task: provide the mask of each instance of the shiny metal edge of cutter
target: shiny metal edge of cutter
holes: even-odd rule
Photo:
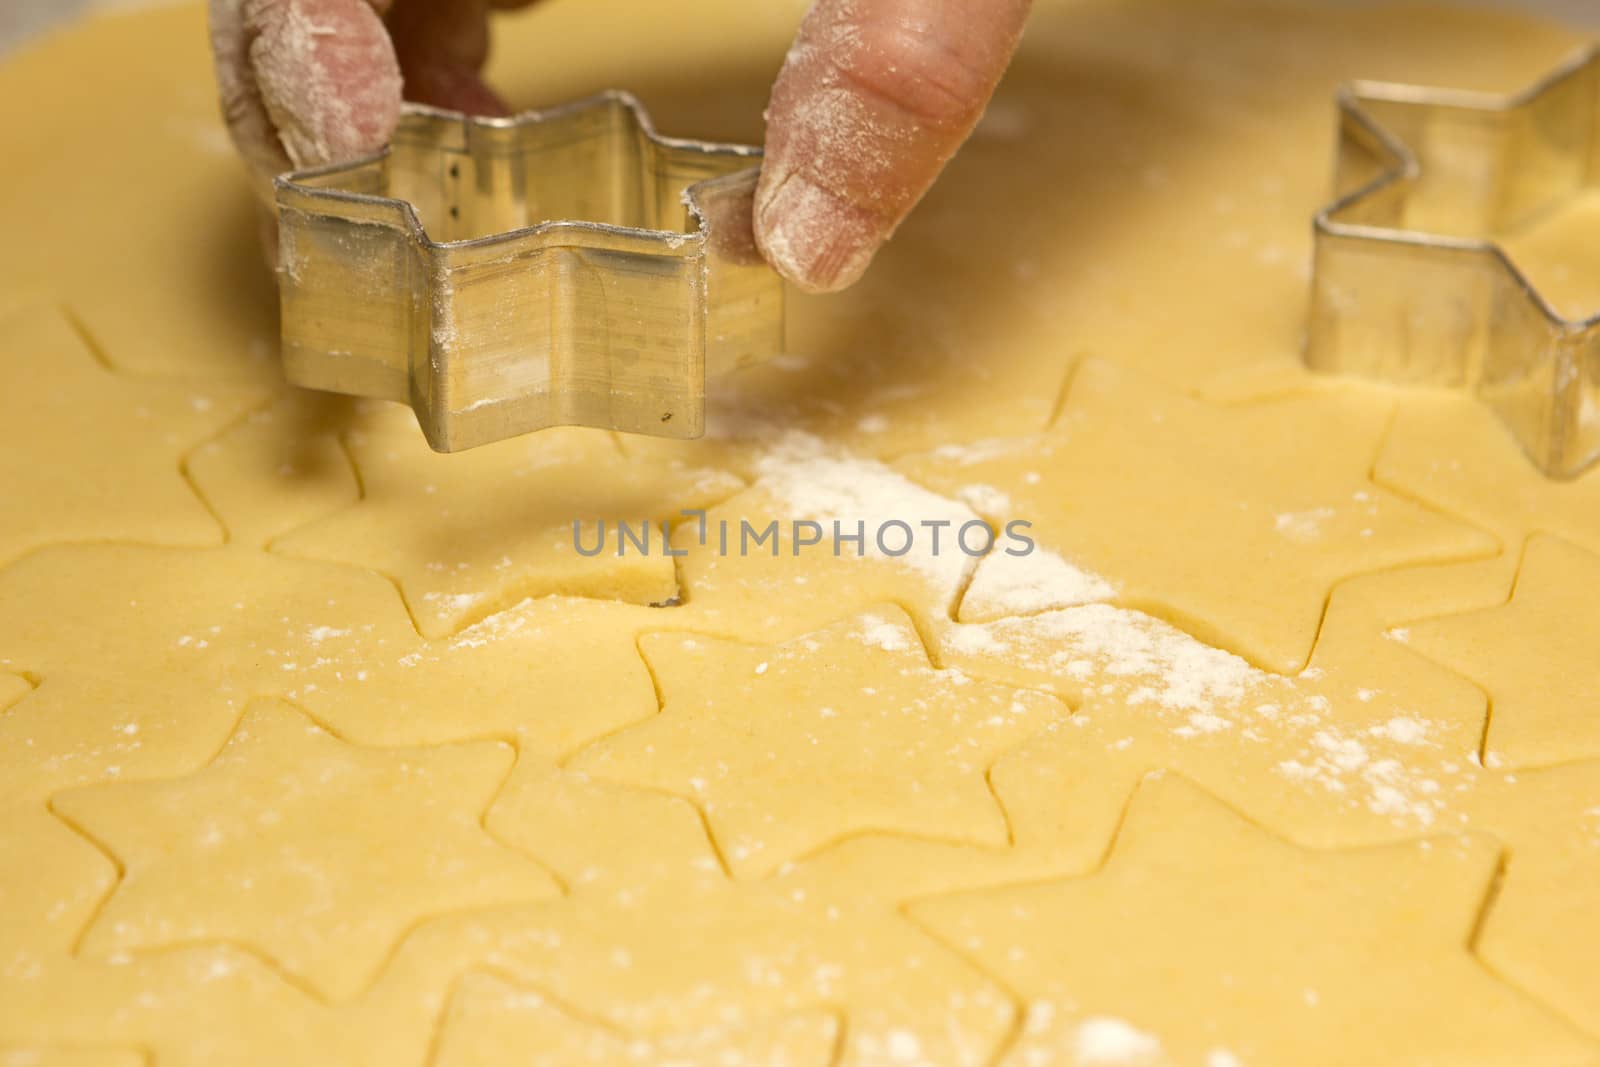
[[[1571,321],[1554,309],[1491,236],[1514,231],[1600,180],[1600,47],[1587,49],[1534,86],[1512,97],[1359,82],[1341,91],[1336,201],[1316,217],[1312,303],[1305,357],[1312,369],[1394,381],[1468,388],[1496,412],[1535,465],[1552,478],[1574,478],[1600,460],[1600,316]]]
[[[696,438],[704,432],[706,378],[771,357],[783,346],[784,287],[756,251],[750,221],[759,149],[661,137],[631,94],[610,91],[563,107],[489,120],[407,104],[392,144],[378,156],[278,178],[279,274],[285,371],[293,385],[409,403],[436,451],[459,451],[556,425],[577,425],[676,438]]]

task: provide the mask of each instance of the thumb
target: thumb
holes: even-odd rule
[[[349,159],[374,152],[389,140],[399,119],[402,85],[398,64],[379,10],[388,6],[387,0],[210,0],[211,33],[225,115],[236,145],[258,173],[268,177],[291,167],[307,167]]]
[[[975,126],[1018,43],[1030,0],[815,0],[778,77],[768,112],[767,152],[755,204],[757,241],[770,264],[799,287],[813,291],[836,291],[858,280],[877,250],[920,199]]]

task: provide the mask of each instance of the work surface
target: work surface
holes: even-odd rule
[[[183,8],[100,19],[0,66],[0,97],[39,102],[0,130],[0,433],[0,1050],[0,1065],[834,1064],[1589,1065],[1600,1063],[1600,478],[1544,481],[1485,408],[1465,396],[1313,379],[1300,368],[1311,216],[1328,191],[1335,85],[1354,76],[1493,89],[1517,88],[1573,50],[1576,35],[1496,15],[1111,0],[1042,7],[1013,72],[973,141],[862,285],[843,297],[793,299],[788,354],[720,386],[712,435],[684,444],[563,429],[450,457],[430,454],[406,410],[286,390],[276,370],[274,290],[256,250],[257,213],[216,119],[200,11]],[[638,91],[666,132],[750,141],[797,4],[559,0],[504,25],[495,76],[516,103],[534,107],[613,85]],[[1524,249],[1531,272],[1581,297],[1597,211],[1583,200]],[[976,521],[1026,534],[1035,551],[970,558],[952,535]],[[796,546],[796,520],[819,523],[823,544]],[[869,542],[833,551],[832,524]],[[78,93],[87,70],[116,94]]]

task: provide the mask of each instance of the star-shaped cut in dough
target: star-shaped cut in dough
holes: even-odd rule
[[[1396,631],[1411,648],[1473,680],[1489,694],[1491,710],[1485,756],[1492,767],[1497,759],[1510,766],[1535,766],[1600,755],[1600,617],[1594,606],[1595,589],[1600,589],[1600,558],[1554,537],[1536,536],[1528,541],[1509,602],[1493,608],[1413,623]]]
[[[1072,717],[1005,755],[994,765],[989,778],[1007,813],[1016,848],[1055,864],[1058,871],[1085,871],[1102,855],[1134,786],[1148,771],[1174,770],[1293,839],[1320,848],[1392,842],[1459,826],[1462,800],[1476,785],[1485,704],[1477,688],[1448,671],[1425,663],[1400,644],[1385,638],[1367,603],[1343,586],[1333,598],[1309,668],[1292,677],[1270,674],[1142,613],[1109,605],[1094,605],[945,628],[940,660],[989,680],[1056,691],[1077,707]]]
[[[5,674],[0,674],[0,713],[32,691],[32,686],[23,678],[15,675]]]
[[[80,949],[93,955],[198,942],[234,943],[254,947],[331,999],[349,998],[369,984],[400,936],[419,921],[446,912],[538,899],[558,892],[552,877],[539,865],[493,840],[481,826],[483,814],[511,768],[515,752],[499,742],[477,742],[429,749],[371,750],[348,745],[288,706],[270,703],[249,708],[229,742],[211,763],[187,778],[96,785],[56,795],[52,809],[112,853],[124,871],[123,879],[85,934]]]
[[[1499,973],[1560,1011],[1589,1032],[1600,1037],[1600,943],[1600,928],[1591,920],[1600,906],[1600,761],[1587,761],[1497,777],[1472,795],[1474,825],[1481,825],[1507,844],[1510,853],[1502,883],[1475,945],[1477,953]]]
[[[537,992],[488,973],[476,972],[465,975],[454,991],[438,1036],[433,1067],[497,1067],[515,1062],[520,1067],[662,1067],[673,1064],[735,1065],[759,1064],[771,1067],[830,1067],[840,1033],[839,1019],[821,1011],[756,1025],[700,1030],[649,1037],[633,1035],[580,1019]]]
[[[1380,454],[1373,475],[1378,482],[1493,532],[1511,553],[1532,533],[1552,533],[1600,553],[1600,469],[1568,482],[1542,477],[1531,467],[1513,439],[1498,424],[1492,412],[1469,397],[1451,394],[1406,396]]]
[[[353,420],[356,402],[342,396],[292,389],[285,391],[274,404],[254,412],[240,424],[196,450],[188,459],[187,470],[196,488],[226,529],[230,543],[262,549],[279,537],[358,502],[361,493],[357,479],[337,434]]]
[[[518,774],[550,769],[582,745],[657,712],[652,681],[635,647],[636,634],[662,625],[662,611],[612,601],[548,598],[521,603],[447,639],[429,640],[417,636],[391,583],[370,571],[246,550],[193,551],[125,546],[63,546],[35,552],[0,575],[0,668],[41,678],[36,691],[22,678],[0,672],[0,710],[15,692],[16,705],[0,714],[0,803],[15,795],[37,803],[58,790],[112,778],[164,778],[184,774],[220,749],[250,698],[275,694],[293,702],[354,744],[387,747],[430,745],[490,737],[510,740],[518,747]]]
[[[882,831],[1001,846],[1009,839],[1005,817],[987,787],[985,772],[1001,753],[1067,715],[1067,708],[1051,696],[976,682],[959,672],[933,669],[914,627],[900,610],[887,608],[778,645],[762,647],[677,634],[647,634],[639,644],[662,692],[662,713],[583,750],[571,766],[611,780],[666,790],[694,799],[706,813],[715,840],[736,877],[756,878],[848,834]]]
[[[653,609],[602,601],[543,600],[520,605],[444,641],[418,638],[392,584],[372,572],[236,549],[202,551],[116,546],[62,546],[35,552],[0,573],[0,650],[40,683],[36,689],[7,674],[21,700],[0,713],[0,944],[21,982],[11,986],[0,973],[0,1003],[27,1015],[27,1004],[87,988],[81,970],[105,969],[102,958],[73,959],[72,946],[118,878],[112,859],[47,811],[46,798],[65,789],[98,782],[174,778],[204,764],[222,747],[251,695],[287,695],[351,743],[388,748],[497,737],[516,746],[518,760],[508,787],[524,779],[535,789],[576,747],[657,712],[654,690],[633,635],[661,618]],[[545,858],[546,820],[528,817],[501,821],[491,833],[529,856]],[[105,1004],[119,1011],[136,979],[130,977]]]
[[[1061,561],[1114,587],[1121,602],[1167,618],[1210,644],[1239,654],[1263,668],[1290,674],[1306,663],[1331,587],[1351,575],[1410,564],[1492,554],[1493,540],[1375,486],[1366,476],[1390,413],[1389,403],[1335,388],[1224,411],[1182,396],[1110,363],[1091,359],[1082,364],[1070,385],[1063,413],[1048,434],[944,449],[899,464],[915,479],[947,493],[975,483],[993,487],[1006,502],[1007,520],[1024,520],[1054,572]],[[1022,613],[1058,606],[1030,596]],[[991,560],[980,565],[974,584],[982,583]],[[1014,574],[1008,585],[1027,586]],[[996,612],[1005,600],[991,597]]]
[[[1596,1047],[1556,1016],[1495,979],[1470,956],[1469,941],[1498,866],[1497,849],[1474,838],[1440,838],[1344,852],[1316,852],[1276,838],[1175,775],[1150,778],[1136,793],[1109,857],[1092,876],[964,892],[912,903],[910,915],[1029,1000],[1026,1020],[1003,1064],[1106,1062],[1112,1050],[1132,1064],[1186,1063],[1342,1065],[1590,1063]]]
[[[650,677],[636,650],[636,635],[658,619],[659,611],[616,602],[553,597],[519,603],[448,639],[376,640],[358,633],[332,634],[315,644],[311,661],[296,665],[287,696],[343,736],[359,744],[394,746],[435,744],[489,736],[515,738],[519,770],[539,764],[550,768],[586,743],[653,715],[658,708]]]
[[[371,572],[233,548],[198,550],[122,545],[46,547],[0,571],[0,668],[40,679],[38,687],[0,716],[0,803],[16,797],[41,805],[52,792],[107,780],[171,778],[191,772],[221,750],[251,698],[300,692],[319,679],[318,663],[398,648],[413,652],[420,642],[391,583]],[[361,706],[350,700],[352,717]]]
[[[421,1062],[419,1050],[427,1046],[453,976],[435,975],[429,983],[332,1004],[290,978],[251,946],[204,944],[122,956],[109,963],[63,954],[34,969],[0,972],[0,1028],[25,1048],[138,1048],[155,1064],[169,1067],[276,1067],[288,1063],[335,1063],[357,1067]],[[68,1060],[60,1067],[100,1067],[99,1062]],[[57,1067],[56,1061],[46,1058],[37,1067]]]
[[[278,540],[273,549],[289,555],[330,560],[378,570],[398,582],[420,631],[428,637],[446,636],[524,598],[556,593],[650,604],[668,601],[678,594],[674,563],[662,539],[663,521],[681,519],[681,510],[704,507],[739,489],[743,483],[728,473],[624,457],[612,435],[591,429],[555,429],[449,456],[430,451],[407,408],[372,407],[347,439],[361,481],[362,499],[357,505]]]
[[[4,947],[6,966],[0,969],[0,1031],[14,1038],[15,1028],[7,1025],[13,1018],[7,1009],[25,1006],[30,991],[46,985],[73,963],[71,952],[77,938],[115,884],[117,871],[102,853],[52,815],[43,803],[0,805],[0,946]]]
[[[758,1029],[777,1019],[843,1009],[846,1017],[839,1061],[852,1066],[923,1063],[970,1067],[988,1063],[1016,1013],[1012,1000],[971,965],[904,920],[898,909],[902,899],[969,886],[986,860],[1004,861],[1007,852],[877,835],[852,838],[763,879],[737,880],[728,877],[694,807],[676,796],[620,786],[575,774],[530,790],[510,789],[489,822],[497,830],[531,826],[572,886],[568,896],[523,908],[455,915],[422,925],[402,946],[375,993],[425,984],[439,976],[486,970],[549,996],[575,1014],[638,1037],[707,1029]]]
[[[266,397],[261,389],[155,382],[114,374],[99,362],[69,321],[53,308],[27,307],[0,318],[0,424],[4,429],[0,476],[9,503],[0,513],[0,564],[42,545],[60,542],[136,541],[142,543],[203,546],[221,543],[222,531],[181,474],[183,455]]]

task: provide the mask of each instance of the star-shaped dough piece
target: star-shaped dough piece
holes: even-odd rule
[[[887,608],[775,646],[754,646],[676,634],[647,634],[639,644],[662,693],[662,713],[582,751],[571,766],[612,780],[667,790],[694,799],[706,813],[714,838],[736,877],[759,877],[846,834],[889,831],[977,844],[1004,845],[1009,837],[1005,817],[988,789],[985,774],[998,755],[1067,715],[1066,706],[1042,694],[978,683],[958,672],[933,669],[911,621],[897,609]]]
[[[1600,557],[1555,538],[1539,535],[1528,542],[1509,602],[1485,610],[1415,622],[1396,631],[1411,648],[1473,680],[1489,694],[1491,706],[1485,757],[1512,766],[1535,766],[1600,755],[1600,616],[1595,609],[1595,590],[1600,588]]]
[[[26,1005],[87,988],[71,948],[117,880],[113,859],[48,812],[45,800],[63,789],[99,782],[186,776],[221,749],[252,694],[288,695],[352,744],[390,747],[497,738],[514,744],[519,756],[509,786],[524,778],[535,789],[574,748],[657,712],[654,688],[633,639],[659,611],[615,602],[551,600],[522,604],[444,641],[419,639],[391,582],[364,570],[232,549],[198,551],[110,545],[42,549],[0,573],[0,648],[15,661],[10,668],[39,678],[37,690],[15,682],[20,701],[0,714],[0,950],[24,978],[13,988],[0,974],[0,1002],[27,1016]],[[493,835],[541,861],[546,855],[547,821],[528,817],[500,821]],[[116,1011],[133,995],[124,982],[103,1003]],[[104,956],[91,956],[80,966],[105,968]]]
[[[27,307],[0,318],[0,426],[4,427],[0,456],[0,476],[9,504],[0,511],[0,564],[39,546],[59,542],[136,541],[142,543],[201,546],[221,543],[223,533],[182,475],[183,455],[267,397],[263,389],[150,382],[113,373],[100,363],[67,319],[54,308]]]
[[[430,637],[446,636],[524,598],[552,594],[596,597],[645,604],[666,602],[678,595],[674,564],[662,539],[662,523],[721,499],[743,486],[733,475],[671,463],[625,459],[612,435],[593,430],[556,429],[450,456],[430,451],[408,408],[375,405],[347,437],[361,483],[363,499],[356,506],[279,540],[273,548],[284,554],[335,561],[378,570],[397,580],[420,631]],[[627,541],[621,523],[638,539]]]
[[[839,1020],[824,1011],[769,1022],[765,1025],[695,1031],[652,1037],[630,1035],[578,1019],[543,995],[491,974],[471,973],[462,978],[453,995],[438,1038],[433,1067],[502,1067],[513,1062],[520,1067],[624,1067],[659,1067],[674,1064],[734,1067],[743,1064],[773,1067],[830,1067],[840,1033]]]
[[[402,934],[419,920],[444,912],[538,899],[558,892],[552,877],[533,861],[497,843],[482,830],[481,817],[512,766],[514,750],[494,741],[427,749],[373,750],[349,746],[285,704],[252,706],[223,750],[209,765],[187,778],[90,786],[55,796],[52,809],[115,855],[125,873],[121,883],[85,934],[81,950],[96,954],[210,941],[250,945],[334,1000],[351,997],[367,985]]]
[[[1266,669],[1293,673],[1307,661],[1330,588],[1351,575],[1409,564],[1492,554],[1493,540],[1375,486],[1366,476],[1390,413],[1388,402],[1334,388],[1226,411],[1189,399],[1107,362],[1090,359],[1073,376],[1063,414],[1043,436],[942,449],[899,465],[915,479],[944,492],[975,482],[993,487],[1007,499],[1009,519],[1031,521],[1030,536],[1065,562],[1108,583],[1129,606],[1146,606],[1211,644],[1239,654]],[[1027,612],[1055,606],[1032,597]]]
[[[1028,1017],[1002,1063],[1165,1063],[1347,1065],[1590,1063],[1597,1048],[1556,1016],[1496,980],[1472,958],[1467,945],[1496,872],[1497,849],[1473,838],[1441,838],[1346,852],[1311,852],[1272,836],[1177,776],[1148,779],[1136,794],[1111,853],[1100,870],[1087,877],[960,893],[911,904],[912,917],[975,960],[1028,1000]]]
[[[1473,824],[1484,827],[1507,844],[1510,854],[1500,888],[1475,945],[1478,954],[1508,980],[1564,1013],[1580,1026],[1600,1038],[1600,941],[1600,929],[1591,921],[1600,905],[1600,761],[1589,761],[1501,776],[1473,794]]]

